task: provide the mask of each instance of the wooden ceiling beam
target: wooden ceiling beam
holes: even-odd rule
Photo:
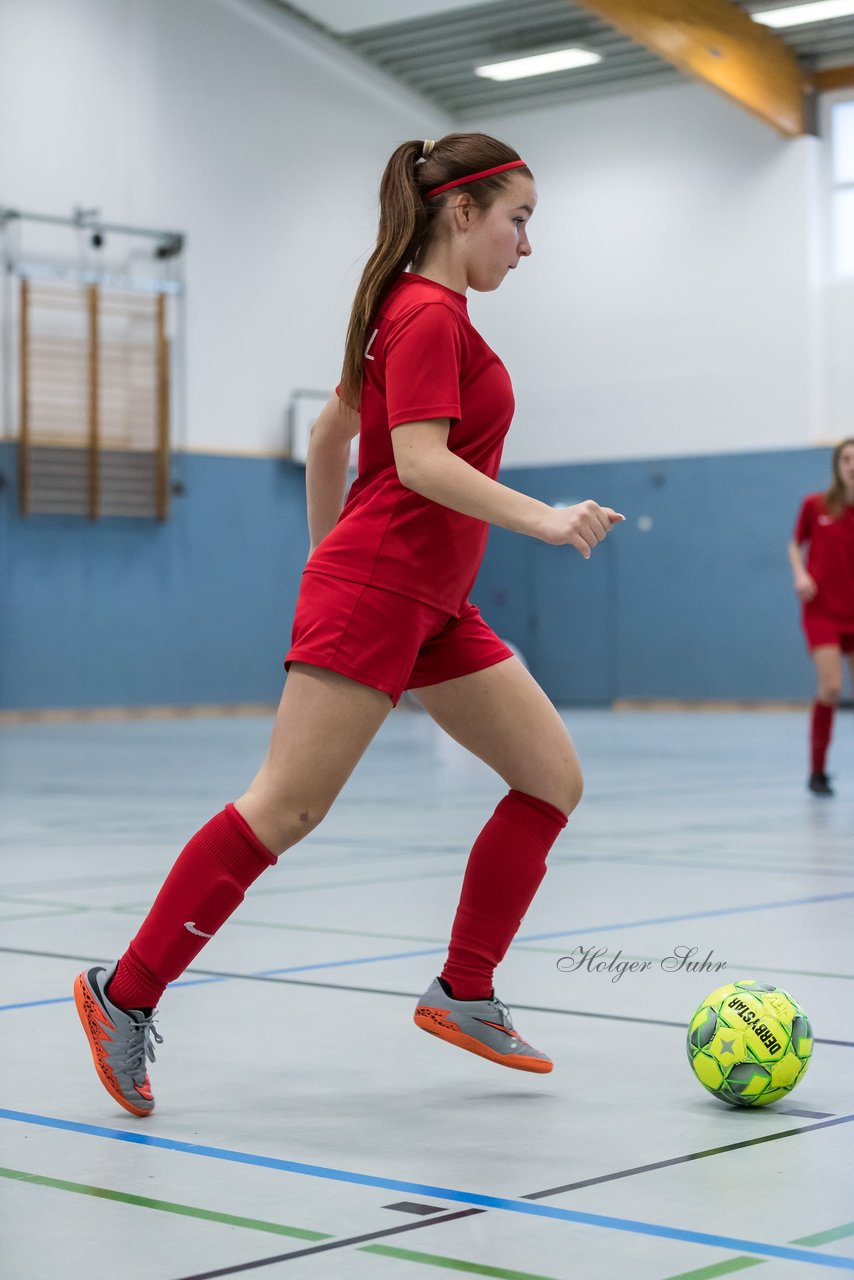
[[[793,53],[772,30],[753,21],[745,11],[725,0],[575,0],[579,4],[680,70],[704,81],[758,116],[785,136],[798,136],[807,132],[812,85]]]
[[[811,82],[816,91],[822,92],[843,89],[854,88],[854,65],[840,67],[821,70],[813,72],[811,76]]]

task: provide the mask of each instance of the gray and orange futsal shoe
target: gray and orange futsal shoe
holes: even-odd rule
[[[506,1067],[537,1073],[552,1072],[553,1063],[545,1054],[529,1045],[513,1028],[510,1012],[504,1004],[496,998],[473,1001],[456,1000],[447,995],[437,977],[419,1001],[414,1017],[415,1024],[422,1029],[452,1044]]]
[[[146,1060],[154,1062],[155,1056],[152,1040],[161,1045],[162,1038],[155,1029],[153,1019],[156,1011],[133,1010],[127,1011],[113,1004],[106,994],[106,989],[118,967],[114,965],[109,969],[104,966],[95,966],[77,976],[74,985],[75,1006],[88,1039],[95,1067],[102,1084],[116,1101],[135,1116],[144,1117],[152,1112],[155,1104],[147,1072]]]

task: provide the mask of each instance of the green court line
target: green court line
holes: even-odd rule
[[[319,883],[305,884],[288,884],[267,889],[259,888],[252,895],[257,898],[265,898],[303,892],[399,883],[406,883],[459,876],[459,868],[447,871],[429,872],[412,875],[390,876],[344,881],[327,880]],[[43,898],[31,898],[7,895],[5,900],[27,905],[46,906],[73,906],[76,910],[92,912],[110,911],[120,913],[135,912],[148,909],[152,903],[150,899],[110,905],[104,904],[59,903]]]
[[[809,1246],[830,1243],[838,1239],[846,1238],[854,1234],[854,1221],[835,1228],[826,1230],[826,1231],[803,1237],[790,1243]]]
[[[724,1262],[668,1277],[667,1280],[710,1280],[748,1268],[763,1265],[765,1260],[740,1256]],[[838,1227],[787,1242],[791,1245],[816,1246],[854,1235],[854,1221]]]
[[[448,940],[444,937],[402,934],[287,923],[275,921],[258,921],[235,919],[230,924],[241,927],[279,930],[330,935],[433,944],[441,946]],[[151,904],[139,903],[111,905],[56,905],[55,909],[48,912],[11,916],[0,916],[0,921],[44,918],[54,915],[90,912],[110,912],[120,914],[136,914]],[[854,981],[854,974],[845,974],[767,966],[727,960],[728,968],[746,972],[751,971]],[[512,948],[518,951],[559,956],[566,955],[566,948],[543,947],[532,944],[515,943]],[[622,953],[626,961],[658,961],[662,957]],[[314,889],[322,886],[301,886]],[[361,884],[374,882],[351,882]]]
[[[324,1241],[335,1239],[330,1234],[254,1219],[92,1186],[1,1167],[0,1177],[25,1183],[202,1220],[283,1236],[314,1241]],[[359,1246],[361,1251],[492,1278],[492,1280],[555,1280],[551,1277],[451,1258],[381,1245]],[[666,1280],[710,1280],[755,1266],[763,1265],[764,1260],[741,1256],[727,1261],[671,1276]],[[838,1227],[793,1240],[789,1244],[803,1246],[816,1246],[854,1235],[854,1221]]]
[[[763,1265],[764,1260],[760,1260],[743,1257],[737,1257],[729,1261],[712,1265],[688,1272],[681,1273],[677,1276],[668,1277],[667,1280],[716,1280],[716,1278],[752,1267]]]
[[[80,904],[46,899],[42,896],[34,897],[15,895],[4,895],[0,900],[4,902],[16,905],[29,905],[43,908],[47,907],[65,909],[70,908],[83,911],[93,909],[91,904]]]
[[[433,879],[459,877],[461,869],[455,868],[451,870],[413,875],[381,877],[340,882],[336,881],[325,881],[317,884],[301,885],[284,885],[280,887],[268,889],[259,889],[255,897],[269,897],[298,892],[334,888],[370,886],[378,884],[407,883]]]
[[[145,883],[158,878],[157,872],[137,872],[121,876],[112,876],[108,878],[103,874],[96,874],[59,880],[51,880],[48,885],[52,891],[91,887],[110,887],[116,884]],[[0,886],[0,898],[10,895],[15,897],[21,893],[37,892],[45,887],[44,879],[35,881],[13,883]]]
[[[240,927],[269,929],[340,936],[348,936],[407,942],[420,942],[442,946],[448,939],[436,936],[411,935],[295,924],[273,921],[258,921],[235,919],[230,923]],[[91,912],[111,912],[119,914],[136,914],[151,904],[135,903],[108,905],[57,905],[55,911],[6,917],[0,915],[0,921],[35,918],[43,915]],[[854,980],[854,974],[842,974],[823,971],[803,970],[727,961],[728,968],[751,971],[846,980]],[[543,947],[531,944],[519,943],[513,945],[514,950],[542,954],[561,956],[566,954],[566,948]],[[623,958],[629,961],[658,961],[661,957],[623,953]],[[311,885],[300,887],[308,889],[324,887]],[[358,881],[349,884],[375,883]],[[257,897],[269,896],[258,892]],[[342,884],[328,887],[347,887]]]
[[[312,1231],[244,1217],[206,1210],[200,1208],[77,1183],[0,1167],[0,1177],[136,1206],[247,1229],[313,1241],[328,1240],[332,1238],[329,1234]]]
[[[73,906],[59,907],[57,906],[45,911],[31,912],[9,915],[0,915],[0,921],[6,921],[29,920],[43,918],[48,918],[71,914],[79,914],[86,910],[85,908],[80,908]]]
[[[459,869],[445,872],[437,872],[406,876],[390,877],[380,877],[362,880],[342,881],[326,881],[312,884],[290,885],[253,892],[253,897],[260,899],[284,895],[294,895],[302,892],[332,890],[345,888],[417,882],[435,879],[460,877]],[[148,900],[122,904],[107,908],[93,908],[101,910],[110,910],[121,913],[134,913],[148,910],[151,904]]]
[[[433,1255],[380,1245],[360,1246],[359,1251],[367,1252],[400,1259],[492,1278],[496,1280],[554,1280],[554,1278],[531,1273],[469,1262],[438,1255]]]
[[[251,1230],[315,1241],[323,1241],[335,1238],[327,1234],[200,1208],[82,1184],[0,1167],[0,1177],[111,1201]],[[551,1277],[477,1264],[442,1256],[416,1252],[379,1245],[362,1246],[359,1250],[401,1259],[493,1278],[497,1280],[555,1280]]]
[[[301,925],[279,922],[256,921],[239,919],[234,919],[230,922],[236,926],[274,929],[341,936],[348,936],[411,942],[421,942],[442,945],[447,942],[447,938],[417,935],[400,935],[402,934],[326,927],[311,925]]]

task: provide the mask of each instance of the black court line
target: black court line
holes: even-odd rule
[[[519,1199],[537,1200],[593,1185],[597,1185],[789,1137],[854,1121],[853,1114],[770,1134],[611,1173],[523,1195]],[[423,1220],[355,1237],[349,1237],[217,1270],[180,1277],[179,1280],[207,1280],[263,1267],[295,1258],[355,1245],[408,1231],[416,1230],[489,1211],[472,1209]],[[295,985],[417,999],[413,993],[282,978],[258,976],[227,972],[194,969],[186,971],[208,976]],[[672,1027],[684,1030],[682,1023],[665,1020],[602,1014],[545,1007],[517,1005],[513,1007],[546,1013],[593,1017],[601,1019]],[[98,963],[100,958],[0,946],[0,953],[28,955],[36,957]],[[816,1043],[828,1043],[853,1047],[852,1042],[816,1040]]]
[[[328,990],[397,997],[417,1001],[422,993],[289,978],[279,976],[210,970],[191,967],[184,972],[188,975],[283,985],[293,985]],[[685,1031],[686,1024],[680,1021],[650,1018],[633,1015],[618,1015],[581,1010],[529,1005],[513,1002],[514,1010],[594,1019],[644,1025],[668,1027]],[[69,960],[82,964],[115,963],[115,958],[95,957],[0,946],[0,953],[25,955],[33,957]],[[854,1048],[854,1041],[815,1038],[813,1043]]]
[[[828,1119],[832,1117],[834,1113],[824,1113],[788,1106],[782,1107],[775,1107],[774,1115],[786,1115],[817,1120]]]
[[[403,1201],[396,1203],[383,1206],[383,1208],[423,1216],[441,1213],[444,1210],[439,1206],[434,1206]]]
[[[223,1268],[180,1277],[176,1280],[213,1280],[217,1277],[232,1275],[282,1262],[333,1250],[339,1248],[353,1246],[434,1225],[440,1222],[450,1222],[474,1215],[488,1212],[484,1209],[474,1208],[444,1215],[440,1218],[433,1218],[334,1241]]]
[[[591,1186],[596,1185],[725,1153],[755,1146],[785,1138],[854,1121],[854,1113],[795,1128],[740,1141],[709,1149],[575,1182],[520,1196],[519,1199],[536,1200]]]
[[[680,1164],[801,1134],[854,1121],[854,1114],[815,1124],[779,1132],[645,1165],[528,1194],[518,1198],[534,1201],[562,1194],[566,1192]],[[422,1220],[418,1222],[358,1236],[344,1238],[215,1270],[180,1277],[176,1280],[209,1280],[267,1266],[340,1248],[358,1245],[404,1232],[426,1228],[489,1211],[473,1208],[468,1210]]]

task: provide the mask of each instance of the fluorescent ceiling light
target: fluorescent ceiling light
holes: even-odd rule
[[[577,48],[570,48],[493,64],[475,67],[476,74],[482,77],[502,81],[506,81],[592,65],[601,61],[601,55]]]
[[[854,0],[815,0],[815,2],[796,5],[784,8],[772,9],[750,13],[753,20],[764,25],[776,28],[784,28],[835,19],[854,15]]]

